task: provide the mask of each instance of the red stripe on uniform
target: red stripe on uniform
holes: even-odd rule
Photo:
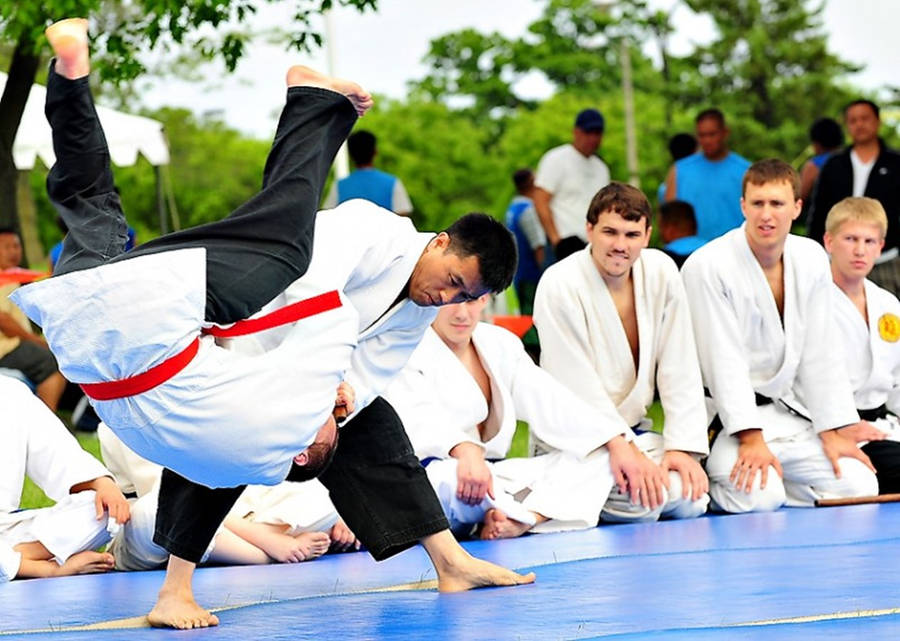
[[[338,291],[334,290],[317,296],[302,300],[277,310],[259,318],[242,320],[227,328],[213,327],[204,329],[202,333],[222,338],[230,338],[254,333],[295,322],[302,319],[327,311],[338,308],[342,305]]]

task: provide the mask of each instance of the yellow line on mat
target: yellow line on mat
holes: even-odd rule
[[[283,599],[263,600],[213,608],[209,611],[215,613],[267,604],[295,601],[326,596],[340,596],[418,590],[431,590],[437,588],[437,579],[386,586],[362,590],[337,593],[330,593],[326,595],[313,595]],[[16,634],[28,634],[119,629],[138,629],[151,627],[146,616],[141,616],[110,620],[90,624],[70,626],[61,626],[38,629],[10,631],[0,631],[0,637]]]
[[[896,614],[900,614],[900,608],[886,608],[888,609],[868,610],[862,610],[803,616],[799,617],[793,617],[746,622],[727,625],[723,627],[743,627],[776,625],[798,623],[802,623],[870,617],[884,616]]]

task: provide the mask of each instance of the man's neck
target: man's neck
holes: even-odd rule
[[[862,162],[868,162],[877,157],[880,151],[880,145],[877,138],[870,141],[853,145],[853,150]]]
[[[708,160],[712,162],[717,162],[722,160],[728,156],[730,152],[728,148],[722,148],[721,150],[712,156],[704,154],[704,157]]]
[[[851,300],[855,300],[860,296],[865,297],[865,277],[849,277],[843,274],[832,264],[831,269],[834,282]]]
[[[614,276],[601,272],[600,273],[601,277],[604,281],[609,291],[614,294],[620,293],[628,291],[632,288],[632,272],[630,268],[628,272],[620,276]]]
[[[760,265],[764,272],[768,273],[781,267],[783,257],[785,241],[771,247],[755,247],[752,243],[748,243],[753,254],[757,261]]]

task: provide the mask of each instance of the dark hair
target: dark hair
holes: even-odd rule
[[[13,227],[9,226],[0,227],[0,235],[6,234],[10,234],[20,236],[19,231]]]
[[[444,231],[451,239],[447,250],[462,258],[475,256],[478,260],[482,285],[492,292],[498,293],[504,290],[511,284],[517,263],[517,252],[515,240],[510,232],[503,224],[485,213],[470,213],[460,218]]]
[[[516,188],[520,193],[528,187],[529,187],[533,180],[534,175],[531,169],[527,168],[523,168],[515,171],[512,178]]]
[[[720,126],[724,128],[726,126],[724,113],[717,108],[709,108],[700,112],[695,118],[695,124],[699,124],[702,120],[711,119],[716,120]]]
[[[338,446],[339,436],[340,431],[336,428],[334,442],[330,444],[319,442],[312,443],[306,450],[308,457],[308,464],[300,466],[293,462],[285,480],[295,482],[302,482],[311,480],[317,477],[329,466],[332,461]]]
[[[846,118],[847,111],[852,107],[859,105],[866,105],[870,107],[873,111],[875,116],[880,119],[880,109],[878,105],[874,102],[870,100],[861,98],[852,101],[845,106],[843,110],[844,115]]]
[[[673,161],[679,160],[695,153],[697,148],[697,141],[695,137],[688,133],[678,133],[671,137],[668,143],[668,149],[671,155]]]
[[[833,119],[828,117],[822,117],[814,121],[809,130],[810,141],[821,144],[827,150],[835,149],[841,146],[844,141],[844,137],[843,132],[839,123]]]
[[[776,182],[786,182],[792,187],[794,198],[800,199],[800,178],[798,172],[789,164],[782,160],[774,158],[770,158],[755,162],[745,172],[742,183],[742,195],[746,193],[747,184],[760,185]]]
[[[358,130],[347,138],[347,143],[348,153],[356,166],[361,166],[371,164],[375,154],[376,142],[376,138],[371,132],[364,130]]]
[[[697,225],[694,207],[690,203],[680,200],[674,200],[663,203],[659,209],[659,217],[660,225],[667,224],[684,229],[690,233],[687,235],[695,235],[697,230]]]
[[[586,218],[589,223],[596,224],[600,214],[610,211],[620,214],[626,220],[634,222],[644,218],[646,225],[650,225],[651,211],[649,202],[644,194],[638,189],[626,183],[614,181],[598,191],[593,198],[589,206]]]

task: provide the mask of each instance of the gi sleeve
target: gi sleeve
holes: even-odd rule
[[[17,576],[21,562],[21,554],[17,552],[10,546],[0,541],[0,583],[11,581]]]

